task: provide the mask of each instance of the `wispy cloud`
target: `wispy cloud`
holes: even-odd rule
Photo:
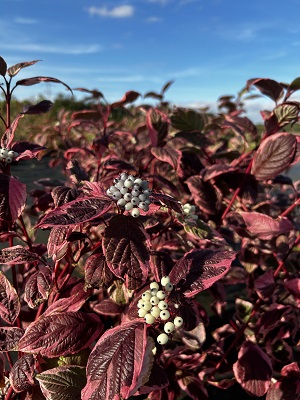
[[[148,17],[146,20],[146,22],[153,23],[161,22],[163,19],[161,17],[151,16],[153,17]]]
[[[146,0],[150,3],[158,3],[162,5],[164,5],[170,2],[171,1],[173,0]]]
[[[121,18],[125,18],[133,16],[134,12],[134,7],[130,5],[120,5],[122,6],[117,6],[110,9],[106,7],[90,7],[89,6],[88,11],[90,15],[98,15],[104,17]]]
[[[20,24],[36,24],[37,22],[37,21],[33,19],[20,17],[16,17],[14,20],[15,23]]]
[[[96,53],[101,51],[104,49],[98,45],[78,45],[74,46],[66,45],[57,46],[49,45],[43,45],[31,43],[23,44],[15,44],[11,43],[7,44],[1,44],[2,49],[14,50],[24,52],[37,52],[46,53],[67,54],[72,55],[87,54]]]
[[[123,76],[106,76],[102,78],[98,78],[99,83],[100,82],[111,82],[115,83],[122,82],[127,82],[131,83],[136,82],[143,82],[147,81],[148,82],[161,83],[163,82],[161,78],[154,77],[150,76],[138,75],[125,75]]]

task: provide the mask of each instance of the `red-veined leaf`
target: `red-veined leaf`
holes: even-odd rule
[[[295,136],[289,133],[283,132],[279,132],[268,137],[262,141],[254,157],[251,172],[258,180],[272,179],[278,174],[287,169],[294,158],[297,144]]]
[[[61,81],[55,78],[50,77],[38,76],[37,77],[27,78],[20,80],[16,82],[16,86],[30,86],[41,83],[46,82],[59,83],[63,85],[72,93],[73,93],[71,88],[68,85]]]
[[[160,193],[151,193],[151,197],[162,204],[178,213],[182,214],[182,207],[179,201],[168,195],[167,195]]]
[[[236,255],[235,252],[227,251],[200,250],[196,249],[185,254],[185,256],[178,260],[169,275],[172,284],[177,286],[186,297],[191,297],[200,292],[208,288],[227,273]]]
[[[14,327],[0,327],[0,351],[17,351],[18,349],[18,345],[19,341],[24,334],[24,330],[20,328]]]
[[[236,379],[245,391],[251,394],[251,395],[259,397],[264,395],[267,391],[270,385],[272,376],[272,365],[269,358],[258,345],[248,340],[243,343],[243,344],[238,354],[238,360],[233,366],[233,371]]]
[[[92,197],[94,198],[87,197],[82,198],[78,198],[73,201],[63,205],[48,213],[36,226],[40,228],[47,228],[55,226],[66,226],[78,224],[90,221],[106,213],[114,204],[112,200],[107,197]]]
[[[151,152],[157,159],[167,163],[170,164],[175,171],[179,168],[181,155],[182,155],[181,151],[178,150],[169,146],[165,145],[164,147],[151,147]]]
[[[114,274],[120,278],[125,279],[126,285],[129,289],[135,289],[145,282],[148,274],[148,266],[149,254],[146,246],[145,245],[146,237],[141,224],[134,218],[130,216],[116,215],[109,222],[104,232],[103,245],[103,251],[109,267]]]
[[[276,236],[282,234],[287,233],[294,229],[293,225],[286,217],[282,217],[275,219],[267,215],[257,212],[240,212],[240,213],[244,220],[248,230],[252,235],[256,236],[260,239],[265,240],[269,240]]]
[[[86,384],[86,380],[85,369],[84,367],[67,365],[68,366],[61,366],[51,369],[49,369],[41,373],[36,375],[36,379],[39,381],[42,391],[44,395],[47,400],[81,400],[81,391]]]
[[[36,383],[34,381],[35,370],[34,372],[35,362],[34,358],[32,354],[25,354],[18,359],[15,363],[11,369],[9,376],[10,383],[15,392],[22,392],[27,390]]]
[[[40,317],[40,318],[29,325],[19,343],[19,351],[36,354],[38,353],[46,357],[52,358],[70,354],[74,354],[87,347],[95,340],[99,337],[103,328],[101,321],[95,314],[78,312],[66,312],[62,313],[57,313]]]
[[[14,135],[19,123],[20,119],[24,117],[24,114],[19,114],[13,121],[11,124],[4,133],[1,138],[1,144],[2,148],[10,148],[12,143],[14,139]]]
[[[9,281],[4,274],[0,271],[0,317],[8,324],[13,324],[17,318],[19,314],[20,310],[20,303],[18,295],[16,289],[11,285]]]
[[[89,357],[87,368],[87,384],[82,393],[82,400],[114,400],[122,398],[128,398],[136,393],[138,389],[148,381],[153,363],[153,356],[152,351],[154,343],[152,338],[147,338],[146,331],[146,323],[134,321],[120,325],[114,328],[107,330],[98,341]]]

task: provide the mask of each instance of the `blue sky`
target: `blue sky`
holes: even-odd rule
[[[135,90],[143,94],[149,91],[159,91],[167,80],[175,81],[167,93],[166,99],[177,105],[187,106],[208,105],[214,108],[219,96],[237,93],[251,77],[265,77],[288,83],[300,75],[300,0],[153,0],[59,0],[1,0],[0,28],[0,54],[10,66],[16,63],[39,59],[43,61],[25,69],[18,75],[18,79],[39,75],[56,77],[73,88],[80,87],[101,90],[109,101],[119,100],[127,90]],[[41,93],[46,98],[60,92],[67,94],[63,86],[52,84],[42,84],[37,86],[16,91],[16,96],[20,98],[36,96]],[[248,103],[251,116],[256,119],[262,101],[253,101]],[[77,99],[82,95],[78,92],[74,92]],[[267,100],[266,107],[273,106]]]

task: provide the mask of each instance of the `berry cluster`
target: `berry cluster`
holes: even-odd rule
[[[12,162],[14,158],[18,157],[19,153],[15,152],[15,151],[4,148],[1,148],[0,151],[0,162],[10,163]]]
[[[151,202],[149,198],[151,191],[148,187],[148,181],[135,177],[132,175],[127,175],[127,173],[121,173],[119,177],[114,179],[114,185],[110,186],[106,192],[108,196],[112,197],[113,199],[117,201],[117,205],[121,208],[125,209],[125,211],[130,211],[132,216],[136,218],[140,215],[140,209],[146,212],[149,210],[149,206]]]
[[[198,215],[195,214],[196,210],[196,209],[195,205],[192,205],[188,203],[184,204],[182,208],[183,208],[183,213],[186,219],[191,219],[196,220],[198,219]]]
[[[177,315],[171,322],[171,314],[168,309],[171,302],[168,302],[168,294],[173,290],[173,286],[168,276],[166,276],[161,278],[161,284],[164,288],[164,290],[161,290],[160,285],[156,282],[152,282],[150,285],[150,289],[145,291],[138,302],[137,307],[139,308],[138,312],[138,316],[144,318],[147,324],[153,324],[156,322],[165,322],[164,327],[164,333],[161,333],[157,338],[157,342],[162,345],[166,344],[168,342],[169,338],[168,334],[171,334],[175,329],[179,327],[183,324],[183,319]],[[175,304],[174,307],[176,308],[179,306]]]

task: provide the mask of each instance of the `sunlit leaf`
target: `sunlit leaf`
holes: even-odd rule
[[[11,285],[9,281],[4,274],[0,271],[0,317],[8,324],[13,324],[17,318],[19,314],[21,306],[20,305],[20,301],[16,289]]]

